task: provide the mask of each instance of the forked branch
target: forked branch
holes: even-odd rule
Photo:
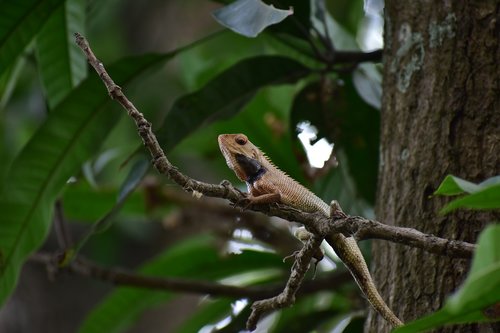
[[[341,215],[328,218],[318,213],[307,213],[281,205],[257,205],[249,207],[253,210],[263,212],[270,216],[277,216],[287,220],[301,223],[311,232],[315,235],[298,254],[287,285],[281,294],[270,299],[254,303],[253,311],[246,325],[250,328],[254,328],[260,316],[268,311],[292,304],[297,291],[309,266],[314,251],[319,245],[324,236],[333,233],[342,233],[348,236],[353,234],[357,240],[372,238],[381,239],[422,249],[431,253],[460,258],[471,258],[476,245],[464,242],[445,239],[422,233],[414,229],[389,226],[379,222],[361,217]],[[145,146],[149,151],[152,157],[152,163],[159,173],[167,176],[180,186],[186,191],[202,193],[207,196],[223,198],[235,203],[239,202],[246,197],[226,180],[220,184],[212,184],[199,181],[186,176],[170,163],[151,129],[151,125],[122,92],[121,88],[116,85],[105,69],[103,64],[97,59],[84,37],[76,33],[76,42],[85,54],[90,64],[95,70],[105,85],[111,98],[120,103],[134,121]]]

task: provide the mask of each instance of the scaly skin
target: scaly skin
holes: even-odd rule
[[[223,134],[218,137],[219,145],[228,165],[235,173],[240,180],[246,182],[249,194],[250,203],[264,203],[279,202],[306,212],[315,212],[320,211],[326,215],[330,216],[330,207],[318,197],[278,168],[270,161],[260,149],[253,145],[244,134]],[[336,233],[327,236],[326,239],[338,256],[347,267],[355,279],[358,285],[376,311],[395,327],[403,325],[386,304],[376,289],[363,256],[355,240],[351,237]]]

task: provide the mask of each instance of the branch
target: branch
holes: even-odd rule
[[[243,198],[243,194],[227,182],[219,185],[201,182],[190,178],[179,171],[169,161],[165,155],[151,129],[151,125],[129,100],[123,93],[120,87],[116,85],[105,69],[103,64],[98,60],[82,35],[75,32],[76,42],[85,54],[89,63],[95,70],[105,85],[111,98],[115,100],[127,111],[129,116],[135,121],[136,126],[145,146],[149,151],[153,159],[152,163],[159,173],[165,175],[171,179],[185,190],[189,192],[195,191],[203,194],[207,196],[225,198],[235,202]]]
[[[290,221],[295,221],[303,224],[314,235],[298,254],[287,285],[281,294],[270,299],[254,303],[252,313],[247,322],[247,328],[255,327],[259,317],[270,310],[290,305],[294,302],[296,293],[309,266],[310,260],[321,240],[327,235],[335,233],[342,233],[348,236],[354,235],[357,239],[376,238],[383,239],[423,249],[429,252],[461,258],[471,258],[476,246],[469,243],[449,240],[425,234],[413,229],[388,226],[379,222],[359,217],[352,217],[341,214],[330,218],[320,213],[306,213],[286,206],[274,205],[256,205],[249,207],[253,210],[263,212],[268,215],[280,217]],[[196,192],[208,196],[228,199],[234,203],[238,203],[246,196],[226,181],[218,185],[201,182],[186,176],[170,163],[160,146],[151,129],[151,125],[122,92],[121,88],[115,84],[106,71],[102,63],[97,59],[84,38],[77,32],[75,41],[85,54],[90,64],[96,71],[105,85],[111,98],[120,103],[134,121],[144,144],[153,158],[152,163],[159,173],[167,176],[188,192]],[[354,54],[344,53],[344,57],[354,57]]]
[[[380,62],[382,59],[383,50],[376,50],[371,52],[351,51],[335,51],[334,56],[334,64],[341,63],[350,63],[373,62]]]
[[[238,299],[242,298],[255,299],[261,299],[275,295],[283,289],[283,285],[277,285],[246,287],[232,286],[214,282],[194,280],[187,280],[183,278],[167,278],[148,276],[131,272],[121,268],[105,268],[90,260],[78,257],[65,267],[59,267],[57,254],[43,252],[34,254],[30,257],[30,261],[45,265],[50,274],[50,278],[54,278],[56,272],[66,271],[81,276],[95,279],[111,283],[116,285],[127,286],[157,290],[192,293],[197,294],[231,297]],[[349,272],[343,271],[334,273],[317,279],[305,282],[301,290],[301,294],[307,294],[316,292],[322,290],[331,290],[351,280]]]
[[[340,232],[348,236],[352,234],[357,241],[368,239],[381,239],[421,249],[433,254],[444,255],[449,257],[471,259],[477,245],[462,241],[446,239],[423,233],[413,228],[390,226],[377,221],[358,216],[348,216],[334,221],[331,232]]]
[[[251,331],[255,330],[258,322],[261,316],[273,310],[275,310],[290,306],[295,302],[295,296],[299,288],[310,265],[310,262],[321,243],[324,238],[313,235],[305,244],[296,256],[296,260],[292,268],[292,271],[285,287],[281,293],[271,298],[254,302],[252,306],[252,312],[247,321],[247,329]]]
[[[341,217],[331,219],[320,213],[307,213],[293,208],[274,204],[270,205],[262,204],[250,206],[252,210],[262,212],[270,216],[276,216],[287,220],[301,223],[317,235],[326,235],[330,233],[343,233],[347,236],[355,234],[358,240],[372,238],[382,239],[419,248],[435,254],[447,255],[451,257],[462,258],[471,258],[476,245],[465,242],[445,239],[422,233],[414,229],[385,225],[379,222],[361,217]],[[121,88],[114,83],[102,64],[96,57],[90,48],[88,43],[81,34],[76,33],[76,43],[84,52],[90,64],[96,71],[105,85],[111,98],[120,103],[134,121],[145,146],[153,158],[152,163],[159,173],[167,176],[188,192],[198,192],[210,197],[224,198],[234,203],[241,202],[246,196],[227,181],[224,181],[218,185],[195,180],[185,175],[169,162],[151,129],[151,125],[122,92]]]

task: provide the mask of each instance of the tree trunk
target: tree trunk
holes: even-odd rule
[[[387,0],[385,11],[384,91],[382,112],[380,168],[376,212],[379,220],[387,224],[413,228],[442,237],[474,242],[485,225],[499,217],[489,213],[481,213],[462,210],[442,217],[438,212],[449,199],[431,196],[448,173],[471,181],[479,182],[500,172],[500,5],[498,0],[426,1],[403,1]],[[410,321],[441,308],[447,297],[463,282],[471,262],[434,255],[412,248],[376,240],[373,244],[373,272],[376,283],[391,309],[405,322]],[[390,328],[380,317],[371,312],[365,328],[369,332],[387,332]],[[490,327],[471,324],[444,328],[438,332],[488,332]]]

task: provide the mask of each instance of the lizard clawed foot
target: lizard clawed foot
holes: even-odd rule
[[[291,270],[294,270],[297,264],[297,260],[296,260],[298,255],[300,251],[298,250],[296,251],[295,251],[291,254],[283,258],[283,263],[284,263],[289,259],[293,258],[294,261],[292,265]]]
[[[317,267],[319,263],[323,258],[324,256],[321,250],[319,249],[320,254],[321,252],[321,258],[318,258],[317,255],[319,253],[315,253],[315,254],[313,257],[314,262],[313,265],[313,275],[312,279],[315,279],[317,270]],[[293,270],[297,264],[297,261],[295,260],[300,251],[296,251],[289,255],[283,258],[283,260],[284,264],[288,259],[294,258],[294,262],[291,269]]]
[[[296,251],[292,253],[292,254],[285,257],[284,257],[282,261],[283,261],[284,264],[287,260],[293,258],[294,260],[300,251]]]

